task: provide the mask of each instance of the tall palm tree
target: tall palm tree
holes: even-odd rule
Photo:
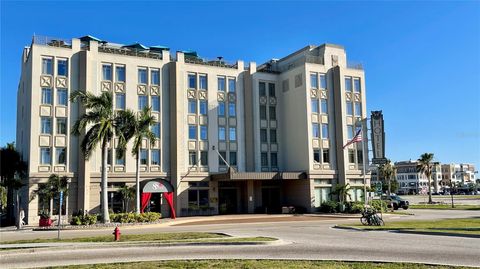
[[[47,183],[43,184],[39,184],[39,188],[33,191],[30,197],[30,202],[37,196],[41,197],[49,201],[52,210],[49,211],[49,215],[52,216],[53,208],[53,199],[58,196],[59,196],[60,192],[64,192],[64,200],[68,195],[68,176],[63,176],[61,177],[56,174],[51,174],[48,179]],[[61,215],[61,208],[58,209]]]
[[[73,103],[78,101],[83,104],[86,110],[85,114],[81,115],[72,128],[72,134],[77,136],[81,135],[83,131],[86,131],[81,144],[82,151],[86,160],[88,160],[95,148],[100,144],[102,154],[101,179],[101,202],[103,221],[105,224],[110,222],[108,207],[107,182],[108,180],[107,170],[108,162],[108,144],[112,141],[114,134],[118,139],[118,153],[122,156],[128,139],[124,134],[124,130],[128,129],[127,125],[131,124],[128,119],[133,113],[130,111],[123,111],[116,113],[113,108],[113,97],[111,92],[104,92],[97,96],[89,92],[80,91],[76,91],[71,94],[70,99]],[[90,126],[87,132],[87,126]]]
[[[386,163],[379,166],[379,172],[380,176],[384,178],[387,181],[388,185],[388,195],[391,195],[391,180],[395,177],[396,173],[396,167],[392,164],[390,160],[389,161],[388,159]]]
[[[132,153],[136,158],[136,213],[140,213],[140,154],[143,140],[147,140],[152,146],[155,144],[156,139],[155,134],[151,131],[150,127],[155,123],[155,118],[151,114],[151,108],[146,107],[137,115],[132,131],[127,135],[133,135],[134,139],[132,149]]]
[[[428,203],[431,204],[433,203],[432,199],[431,186],[431,177],[432,173],[433,163],[434,154],[432,153],[423,153],[418,160],[417,168],[417,172],[419,172],[423,174],[427,177],[428,181],[428,189],[429,199]]]

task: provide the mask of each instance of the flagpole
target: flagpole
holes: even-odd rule
[[[362,139],[362,149],[363,169],[363,173],[364,193],[364,204],[365,206],[368,204],[367,199],[366,177],[366,145],[369,146],[365,142],[366,139],[368,142],[368,136],[366,128],[367,124],[367,118],[364,119],[362,119],[362,133],[363,131]]]

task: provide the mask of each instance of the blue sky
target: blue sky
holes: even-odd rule
[[[279,58],[308,44],[336,43],[345,46],[349,60],[363,63],[366,72],[367,104],[368,110],[383,110],[386,128],[386,156],[395,161],[417,159],[423,152],[433,152],[438,162],[471,162],[480,167],[480,1],[462,2],[311,2],[179,2],[92,2],[51,2],[1,1],[1,57],[0,144],[15,140],[15,104],[22,48],[30,43],[33,34],[67,38],[78,37],[89,34],[117,43],[131,43],[137,41],[147,45],[167,45],[173,50],[194,49],[203,57],[212,58],[223,56],[228,60],[240,59],[262,63],[271,58]]]

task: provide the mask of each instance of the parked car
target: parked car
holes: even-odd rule
[[[387,207],[391,208],[393,205],[393,209],[396,210],[400,209],[398,208],[404,208],[402,209],[407,210],[409,207],[409,203],[408,201],[401,198],[399,196],[393,195],[387,196],[389,195],[382,195],[381,198],[381,200],[385,201],[387,203]]]

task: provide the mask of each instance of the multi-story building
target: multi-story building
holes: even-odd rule
[[[40,210],[52,208],[51,204],[40,197],[29,202],[28,196],[53,173],[70,177],[70,187],[64,209],[67,214],[79,210],[98,211],[100,206],[100,182],[101,154],[98,148],[87,161],[80,150],[81,137],[72,136],[69,131],[80,115],[85,112],[81,105],[70,102],[68,96],[75,90],[87,91],[97,95],[107,90],[114,95],[114,109],[119,110],[128,108],[136,111],[150,105],[157,123],[151,127],[157,138],[154,145],[144,143],[141,153],[141,189],[149,182],[158,180],[174,189],[174,205],[177,215],[270,212],[279,212],[282,206],[297,206],[312,211],[324,201],[331,199],[331,188],[338,184],[350,183],[352,199],[359,200],[362,195],[362,150],[359,143],[344,150],[343,146],[354,134],[360,120],[366,117],[366,100],[364,72],[360,66],[348,63],[344,48],[336,45],[307,46],[281,59],[275,59],[258,66],[253,62],[246,64],[242,61],[230,64],[220,58],[210,61],[202,59],[193,51],[179,51],[173,56],[168,48],[160,46],[146,47],[140,44],[125,46],[100,40],[90,36],[69,40],[35,37],[30,47],[25,47],[22,57],[22,71],[18,90],[17,147],[29,165],[27,185],[23,190],[22,201],[29,222],[36,221]],[[118,142],[114,137],[109,150],[109,170],[108,179],[109,207],[116,211],[120,210],[121,201],[117,191],[121,186],[135,186],[135,158],[129,154],[120,158],[116,150]],[[169,214],[160,194],[152,194],[149,210]]]
[[[473,164],[463,163],[457,164],[451,163],[453,164],[444,164],[441,166],[442,174],[441,184],[442,188],[449,189],[452,182],[458,186],[462,186],[475,183],[475,172],[476,174],[475,168]]]
[[[396,178],[399,183],[399,194],[411,194],[428,193],[428,178],[422,173],[417,171],[418,161],[405,161],[395,162],[396,172]],[[441,165],[438,163],[433,163],[432,169],[431,182],[431,188],[430,186],[432,192],[439,192],[440,188],[440,182],[442,178],[442,174]]]

